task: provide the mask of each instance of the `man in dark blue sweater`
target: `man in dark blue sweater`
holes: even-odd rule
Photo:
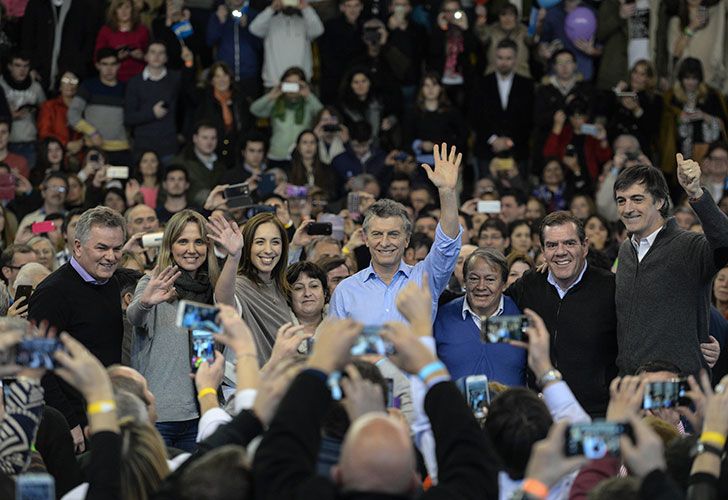
[[[455,299],[439,309],[434,325],[434,332],[438,356],[446,365],[454,379],[477,374],[485,374],[489,380],[497,381],[510,386],[525,385],[526,379],[526,350],[504,343],[482,343],[480,335],[483,318],[517,315],[522,314],[511,298],[503,295],[508,272],[508,266],[505,258],[499,251],[490,249],[477,249],[464,261],[463,276],[467,295]]]
[[[133,129],[134,140],[133,155],[137,161],[145,151],[154,151],[165,164],[178,151],[176,119],[178,99],[181,91],[192,85],[193,76],[190,67],[181,72],[166,68],[167,52],[163,42],[155,41],[148,46],[145,58],[147,65],[142,73],[131,78],[127,84],[124,116],[125,124]],[[192,54],[187,50],[182,50],[183,58],[187,58],[191,61]]]
[[[30,299],[28,318],[39,323],[44,320],[60,331],[66,331],[80,342],[106,366],[120,363],[123,328],[119,286],[113,276],[121,257],[121,251],[126,238],[124,218],[114,210],[100,206],[83,213],[77,222],[72,258],[41,283]],[[76,450],[80,453],[85,448],[83,430],[86,420],[85,401],[78,392],[50,371],[42,380],[46,403],[62,412],[69,425]]]

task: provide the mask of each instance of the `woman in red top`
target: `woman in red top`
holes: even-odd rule
[[[82,136],[68,125],[67,111],[69,106],[78,89],[80,79],[73,73],[67,70],[60,78],[60,95],[56,98],[47,100],[41,104],[38,116],[38,137],[40,141],[50,137],[57,139],[65,147],[69,154],[74,155],[81,151],[83,144]]]
[[[145,66],[144,55],[149,42],[149,31],[140,21],[140,17],[131,0],[112,0],[107,12],[107,24],[102,27],[97,36],[95,48],[95,53],[102,48],[109,47],[117,50],[121,63],[118,74],[118,81],[125,82],[143,71]]]

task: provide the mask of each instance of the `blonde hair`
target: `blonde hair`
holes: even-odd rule
[[[123,419],[120,423],[122,445],[121,452],[120,474],[122,498],[126,500],[147,500],[157,490],[164,479],[169,475],[170,471],[166,458],[166,447],[160,435],[154,427],[147,423],[141,423],[128,419]]]
[[[219,274],[218,262],[216,258],[212,241],[208,238],[205,218],[197,212],[189,209],[185,209],[172,216],[165,227],[162,242],[157,261],[160,270],[176,264],[172,256],[172,245],[177,241],[187,225],[191,223],[197,224],[202,239],[206,242],[207,250],[207,270],[210,282],[214,288]]]

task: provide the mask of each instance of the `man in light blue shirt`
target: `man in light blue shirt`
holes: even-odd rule
[[[430,252],[425,260],[413,266],[405,264],[402,259],[411,235],[412,224],[403,205],[388,199],[378,201],[367,211],[363,224],[365,242],[371,253],[371,265],[343,281],[337,286],[330,303],[330,316],[342,318],[352,318],[367,325],[380,325],[389,321],[406,321],[396,308],[395,300],[400,291],[411,279],[422,285],[423,274],[427,274],[432,296],[432,318],[436,316],[438,298],[447,285],[456,264],[461,245],[461,230],[458,219],[457,197],[455,192],[462,155],[452,146],[448,157],[447,147],[444,143],[441,150],[437,145],[434,149],[435,169],[423,164],[430,180],[438,188],[441,208],[441,218],[436,230],[435,239]]]

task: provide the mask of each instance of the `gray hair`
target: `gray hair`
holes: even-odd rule
[[[123,390],[115,390],[114,395],[117,411],[117,418],[120,420],[125,418],[141,424],[149,424],[149,415],[145,404],[140,398],[130,392]]]
[[[28,331],[28,327],[30,326],[30,322],[27,320],[17,316],[13,317],[0,317],[0,334],[10,331],[20,331],[24,333]]]
[[[368,234],[368,229],[374,217],[381,218],[401,217],[405,234],[409,237],[412,231],[412,223],[405,208],[401,203],[388,199],[381,199],[373,204],[367,211],[364,218],[363,225],[364,232]]]
[[[467,275],[473,263],[476,259],[481,259],[487,263],[490,266],[500,271],[504,283],[507,281],[509,270],[508,264],[505,256],[500,251],[492,249],[483,249],[479,248],[467,257],[463,265],[463,280],[467,281]]]
[[[87,210],[79,217],[76,228],[75,238],[83,244],[87,242],[90,236],[92,226],[98,226],[110,228],[118,228],[122,230],[124,237],[126,241],[126,222],[122,215],[110,208],[102,206],[97,207]]]
[[[378,182],[375,176],[371,174],[363,173],[351,178],[350,183],[350,188],[352,192],[360,191],[364,191],[367,184],[374,182]]]
[[[38,263],[32,262],[22,266],[16,278],[15,283],[16,288],[21,285],[29,285],[35,287],[44,279],[52,273],[44,266]]]

